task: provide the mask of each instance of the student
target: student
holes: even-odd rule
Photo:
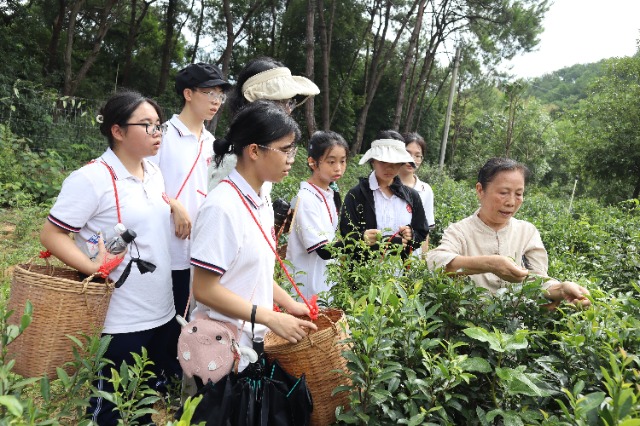
[[[196,311],[204,311],[212,318],[228,322],[236,326],[240,334],[240,345],[252,347],[252,316],[255,320],[255,337],[263,338],[268,328],[278,335],[294,343],[304,338],[309,330],[318,329],[313,323],[299,319],[292,315],[309,315],[310,311],[306,305],[297,302],[273,280],[275,261],[275,239],[273,210],[269,199],[263,191],[263,182],[278,182],[288,175],[297,150],[296,143],[300,136],[298,126],[290,116],[271,102],[256,101],[242,109],[234,118],[224,138],[216,140],[214,147],[216,165],[233,152],[237,157],[237,165],[230,175],[210,192],[196,219],[193,235],[191,263],[194,267],[193,290],[197,304]],[[289,313],[273,312],[273,302],[277,303]],[[247,366],[241,362],[240,370]]]
[[[426,151],[426,144],[423,138],[417,133],[407,133],[402,136],[406,145],[406,149],[413,158],[413,164],[408,163],[400,169],[399,176],[404,185],[416,190],[420,195],[430,232],[435,228],[434,207],[434,196],[433,191],[430,185],[420,180],[417,175],[417,172],[423,162]],[[417,255],[425,256],[428,249],[428,243],[429,239],[427,235],[426,240],[420,248],[414,253]]]
[[[112,338],[104,356],[113,362],[97,373],[104,377],[94,384],[100,390],[112,393],[111,368],[119,369],[123,361],[133,365],[132,352],[140,354],[142,346],[147,349],[149,358],[155,364],[151,367],[158,376],[162,370],[169,371],[172,365],[171,352],[175,353],[175,343],[165,338],[174,322],[175,311],[171,287],[169,244],[170,207],[166,198],[163,178],[158,167],[146,159],[159,151],[164,127],[160,107],[152,100],[132,91],[121,91],[112,96],[101,109],[98,119],[100,131],[108,140],[109,147],[104,154],[93,162],[73,172],[64,182],[60,193],[41,231],[41,243],[55,256],[68,265],[87,275],[99,272],[115,281],[123,277],[125,268],[135,262],[123,284],[113,291],[102,332]],[[136,232],[137,236],[126,253],[115,256],[106,253],[104,243],[97,235],[108,235],[118,222]],[[88,411],[98,425],[117,425],[119,417],[112,403],[103,397],[91,399]],[[150,263],[142,275],[140,259]],[[151,416],[147,415],[138,420],[144,424],[151,422]]]
[[[291,114],[295,108],[299,107],[309,98],[316,95],[320,92],[318,87],[311,80],[301,76],[293,76],[290,70],[282,63],[270,57],[259,57],[249,61],[239,73],[237,82],[230,94],[228,105],[232,116],[236,115],[244,106],[259,99],[268,100],[281,107],[287,114]],[[228,155],[220,166],[210,169],[211,178],[209,188],[214,188],[235,166],[236,156]],[[305,98],[298,105],[295,96],[304,96]],[[266,190],[270,190],[269,182]]]
[[[151,159],[159,165],[165,180],[166,192],[170,200],[171,212],[171,232],[170,245],[172,278],[175,307],[177,314],[184,315],[190,292],[190,252],[192,223],[207,194],[208,176],[208,165],[212,162],[214,136],[206,129],[204,122],[212,119],[227,98],[225,93],[232,86],[225,79],[218,67],[203,62],[189,65],[178,72],[175,82],[175,90],[182,100],[182,110],[168,121],[167,130],[163,137],[163,143],[157,155]],[[178,326],[176,337],[176,343],[179,332]]]
[[[291,273],[296,282],[302,284],[301,291],[307,300],[322,291],[328,291],[330,287],[326,280],[325,271],[332,254],[324,247],[334,240],[338,226],[341,201],[339,193],[330,188],[330,184],[340,180],[346,169],[349,147],[342,136],[332,131],[317,131],[312,136],[309,142],[307,162],[312,174],[308,180],[301,182],[300,189],[292,206],[295,210],[294,218],[289,235],[286,258],[291,262]]]
[[[439,246],[429,251],[427,255],[427,263],[430,269],[441,269],[457,275],[468,275],[476,284],[494,293],[499,289],[524,280],[532,273],[547,278],[548,264],[548,256],[536,226],[528,222],[514,218],[523,201],[526,178],[529,172],[526,166],[508,158],[492,158],[479,170],[476,192],[480,202],[480,207],[474,214],[448,227],[445,231]],[[572,282],[561,282],[551,279],[545,283],[545,296],[553,301],[551,307],[555,307],[563,300],[582,305],[589,305],[589,301],[585,296],[589,294],[588,290]]]
[[[343,238],[361,239],[374,250],[379,249],[378,236],[392,244],[401,246],[402,254],[406,256],[419,247],[428,234],[428,228],[419,194],[415,190],[402,185],[398,175],[399,170],[404,164],[412,162],[412,158],[406,150],[403,142],[395,139],[380,139],[372,142],[371,147],[362,157],[358,164],[362,165],[368,162],[373,170],[367,178],[361,178],[359,184],[350,190],[345,197],[340,217],[340,232]]]

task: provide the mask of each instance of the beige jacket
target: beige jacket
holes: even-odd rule
[[[508,225],[496,232],[484,223],[477,215],[477,210],[473,215],[449,226],[445,231],[440,245],[427,253],[427,266],[432,270],[445,267],[457,256],[501,255],[513,258],[518,265],[523,266],[523,255],[528,263],[527,267],[532,273],[546,277],[548,269],[548,257],[539,233],[534,225],[525,221],[511,218]],[[470,277],[477,285],[488,289],[493,293],[510,283],[490,273],[471,275]]]

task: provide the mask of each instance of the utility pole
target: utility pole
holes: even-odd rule
[[[461,53],[461,49],[459,45],[456,49],[453,74],[452,75],[447,110],[445,119],[444,132],[441,147],[439,164],[439,168],[442,172],[444,166],[444,162],[449,129],[454,96],[455,92],[456,83],[460,57]]]

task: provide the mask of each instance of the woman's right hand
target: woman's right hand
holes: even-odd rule
[[[371,246],[375,245],[378,241],[378,237],[381,233],[381,231],[376,229],[369,229],[364,231],[363,239],[367,245]]]
[[[278,312],[272,312],[273,315],[265,325],[276,334],[292,343],[296,343],[302,340],[307,335],[309,330],[317,330],[317,326],[312,322],[300,319],[286,313]]]
[[[100,268],[104,265],[110,270],[104,272],[109,273],[119,265],[128,251],[128,247],[122,252],[118,254],[112,254],[107,251],[102,236],[98,241],[98,253],[92,261],[95,265],[95,272],[99,272]]]
[[[529,274],[529,270],[519,266],[511,259],[505,256],[498,255],[489,256],[488,266],[490,267],[490,272],[496,275],[502,279],[509,282],[516,283],[522,282]]]

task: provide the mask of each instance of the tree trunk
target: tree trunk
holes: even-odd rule
[[[148,11],[150,5],[156,1],[154,0],[148,1],[143,1],[141,8],[140,15],[137,17],[137,0],[131,0],[130,11],[129,29],[125,48],[124,61],[124,65],[122,75],[121,84],[126,87],[130,86],[131,74],[133,63],[132,53],[136,44],[141,25]]]
[[[71,9],[67,39],[64,56],[65,66],[65,70],[63,96],[73,96],[78,87],[96,60],[104,39],[110,27],[115,20],[111,15],[112,10],[119,0],[106,0],[99,18],[96,37],[93,43],[92,49],[85,59],[74,79],[73,72],[72,55],[73,51],[74,35],[78,14],[84,4],[84,0],[78,0]]]
[[[177,6],[177,0],[168,0],[167,13],[166,11],[164,42],[161,57],[161,62],[158,85],[156,92],[158,96],[165,91],[168,83],[173,45],[176,24]]]
[[[314,80],[315,47],[314,26],[315,28],[315,13],[316,7],[315,0],[308,0],[307,5],[306,45],[306,70],[305,70],[307,78]],[[305,112],[308,135],[310,136],[316,131],[316,125],[314,113],[314,99],[312,96],[305,104]]]
[[[58,0],[58,13],[54,19],[52,29],[51,37],[47,51],[47,58],[46,63],[43,69],[43,75],[48,75],[55,71],[59,67],[58,56],[58,49],[64,20],[67,10],[66,0]]]
[[[407,84],[407,80],[411,66],[414,61],[415,55],[417,51],[416,47],[421,29],[426,0],[420,0],[416,20],[409,43],[405,57],[398,91],[398,96],[396,104],[395,114],[392,126],[393,130],[398,130],[400,125],[405,97],[405,92]]]
[[[195,39],[192,54],[190,59],[190,63],[195,63],[199,46],[199,43],[203,28],[204,17],[205,7],[205,1],[201,2],[201,7],[200,12],[196,26]]]
[[[410,11],[402,18],[394,40],[389,44],[386,39],[387,30],[391,25],[391,12],[393,5],[391,1],[386,1],[383,20],[374,39],[372,57],[365,79],[365,88],[364,92],[365,102],[358,118],[354,143],[351,148],[351,152],[355,154],[360,152],[362,145],[368,112],[373,102],[378,87],[387,65],[404,30],[410,17],[415,9],[419,0],[416,0],[412,3]]]
[[[409,101],[403,132],[408,132],[412,128],[417,107],[417,103],[418,98],[428,86],[429,76],[431,75],[433,63],[433,59],[436,51],[439,46],[439,42],[436,42],[435,38],[433,35],[429,41],[429,45],[426,50],[421,70],[417,81],[416,88],[413,92]],[[422,85],[423,90],[416,90]]]
[[[319,23],[319,35],[321,50],[321,67],[322,71],[321,92],[322,99],[321,118],[321,128],[326,131],[330,130],[331,122],[330,95],[329,75],[330,65],[331,37],[331,29],[328,29],[324,13],[324,0],[317,0],[317,4]],[[332,27],[336,0],[333,0],[330,24]]]

